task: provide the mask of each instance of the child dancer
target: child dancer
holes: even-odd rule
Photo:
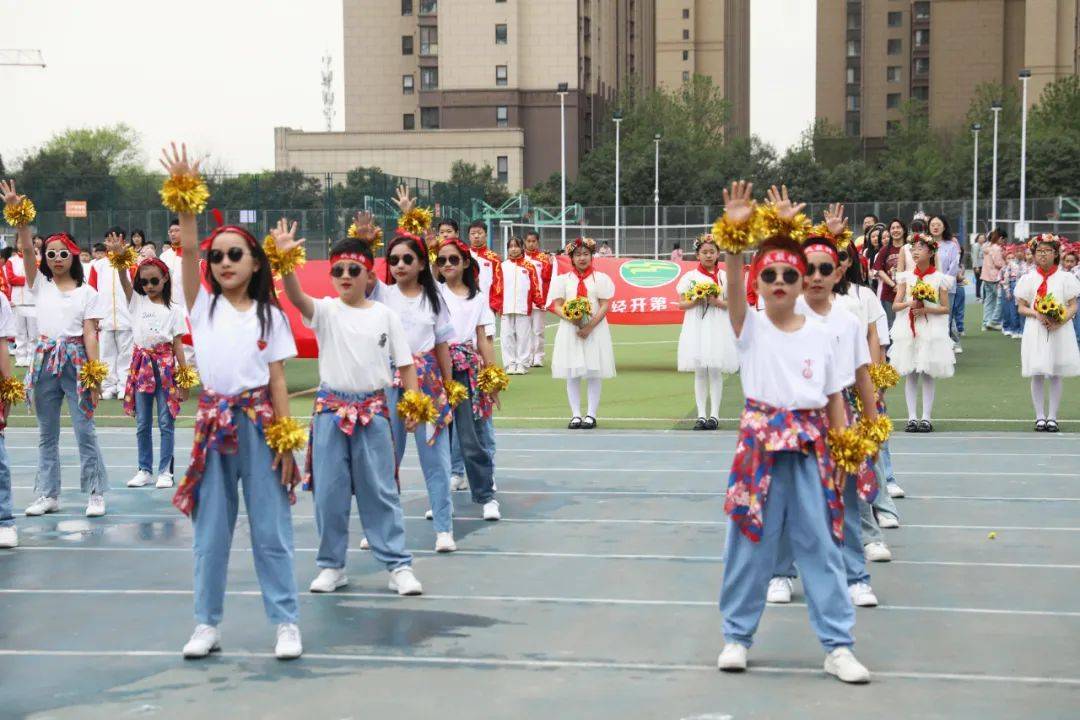
[[[553,280],[551,290],[552,312],[562,318],[556,334],[551,366],[553,378],[565,378],[568,400],[572,416],[567,428],[592,430],[598,425],[596,417],[600,401],[602,380],[615,377],[616,373],[610,330],[605,318],[616,289],[610,277],[592,269],[595,240],[579,237],[568,244],[566,251],[572,262],[571,272],[559,276]],[[586,298],[591,312],[578,318],[570,318],[565,311],[565,303],[576,298]],[[587,412],[584,419],[580,416],[580,379],[585,379],[587,388]]]
[[[39,469],[35,482],[36,499],[24,512],[30,517],[58,511],[61,486],[59,444],[61,404],[66,398],[79,451],[81,468],[80,481],[82,491],[90,494],[85,515],[96,518],[105,514],[104,492],[108,489],[107,475],[97,438],[93,415],[100,396],[100,377],[90,378],[100,366],[97,339],[97,322],[102,316],[95,290],[85,283],[77,245],[69,234],[59,233],[46,239],[40,267],[28,262],[25,267],[26,280],[39,311],[38,338],[27,383],[39,426]],[[19,246],[25,258],[35,257],[29,228],[24,225],[17,230]],[[25,200],[16,193],[14,182],[0,183],[7,207],[15,206]]]
[[[1015,248],[1011,247],[1005,250],[1006,263],[1000,274],[1000,290],[1001,298],[999,302],[1002,309],[1002,332],[1005,336],[1016,339],[1021,338],[1023,329],[1015,295],[1016,286],[1020,278],[1028,272],[1026,265],[1017,255]]]
[[[526,255],[536,268],[541,282],[541,297],[546,301],[551,283],[554,261],[552,257],[541,251],[539,233],[534,230],[530,230],[525,233],[525,241]],[[532,367],[543,367],[545,355],[545,327],[546,313],[542,301],[540,306],[533,309],[532,316],[532,329],[534,336],[532,363]]]
[[[846,422],[832,341],[823,325],[795,312],[795,301],[804,283],[806,259],[801,246],[784,236],[767,239],[756,253],[752,274],[765,309],[747,312],[741,252],[727,252],[725,260],[730,318],[737,341],[746,407],[742,416],[739,441],[727,491],[724,511],[729,516],[721,597],[725,643],[717,664],[724,671],[744,671],[748,652],[765,606],[767,589],[776,562],[780,537],[789,527],[796,559],[803,574],[811,623],[826,651],[825,670],[846,682],[868,682],[870,673],[852,654],[854,611],[846,586],[843,559],[837,543],[844,532],[838,475],[834,471],[826,443],[827,425],[842,429]],[[730,246],[727,237],[746,235],[754,210],[750,185],[740,181],[724,191],[725,214],[719,225],[719,243]],[[770,192],[781,217],[793,218],[801,206],[792,206],[785,189],[780,193]]]
[[[727,302],[723,291],[724,283],[718,271],[719,248],[710,235],[703,235],[695,242],[695,250],[699,263],[697,268],[682,275],[675,289],[681,298],[679,306],[685,312],[679,338],[677,360],[679,372],[693,372],[695,376],[695,395],[698,417],[693,429],[698,431],[718,429],[723,386],[723,373],[732,373],[738,371],[738,358],[735,348],[735,341],[727,311]],[[695,297],[687,295],[695,286],[718,285],[721,294]],[[711,413],[705,412],[711,397]]]
[[[1025,317],[1021,349],[1022,377],[1031,377],[1031,394],[1036,416],[1035,431],[1059,432],[1057,416],[1062,394],[1062,378],[1080,375],[1080,355],[1073,320],[1077,313],[1077,299],[1080,294],[1080,282],[1074,274],[1059,270],[1061,247],[1060,239],[1050,234],[1043,234],[1033,239],[1030,244],[1034,252],[1034,267],[1017,282],[1015,293],[1020,315]],[[1048,296],[1057,300],[1063,312],[1056,316],[1039,311]],[[1048,384],[1048,408],[1044,404],[1044,387]]]
[[[0,549],[15,548],[18,544],[18,538],[14,520],[11,487],[11,477],[4,436],[10,401],[6,398],[0,398]],[[12,361],[8,349],[10,340],[16,333],[14,312],[6,296],[0,293],[0,385],[7,389],[10,383],[22,384],[13,374]]]
[[[195,438],[190,465],[176,492],[172,503],[194,521],[194,604],[197,626],[182,652],[186,658],[200,658],[220,649],[219,624],[222,618],[228,563],[239,503],[238,483],[242,488],[250,530],[252,551],[267,616],[277,627],[275,653],[280,660],[300,657],[302,649],[293,561],[293,535],[290,506],[299,477],[292,452],[302,445],[303,430],[290,418],[284,361],[297,353],[288,321],[277,304],[268,257],[252,235],[243,227],[219,225],[201,245],[209,260],[209,292],[200,283],[196,214],[202,210],[208,194],[198,175],[199,162],[189,163],[185,146],[178,152],[174,143],[171,154],[164,150],[162,163],[170,177],[162,191],[172,211],[179,213],[184,293],[203,388],[195,420]],[[203,189],[201,195],[183,191],[190,186]]]
[[[90,263],[88,284],[97,291],[103,317],[99,324],[99,340],[102,359],[110,368],[102,386],[102,399],[118,398],[124,400],[128,377],[128,370],[132,361],[132,325],[127,301],[120,283],[121,272],[114,268],[108,254],[104,253]],[[105,249],[119,246],[119,252],[125,248],[125,230],[117,225],[106,231],[104,245]]]
[[[905,428],[905,432],[933,432],[932,418],[936,379],[951,377],[954,373],[955,357],[952,340],[949,336],[948,303],[949,279],[935,268],[936,243],[927,235],[917,234],[913,237],[912,250],[913,267],[909,272],[898,274],[898,294],[893,306],[897,316],[891,331],[892,343],[890,358],[899,375],[906,376],[905,391],[909,420]],[[923,411],[921,421],[917,415],[917,398],[920,382],[922,389]],[[914,296],[915,287],[928,288],[929,295],[923,299]]]
[[[180,306],[172,302],[172,281],[167,266],[156,258],[142,261],[136,268],[133,287],[126,270],[117,273],[130,316],[133,344],[131,361],[123,394],[125,413],[136,418],[136,431],[138,463],[137,473],[127,482],[128,487],[143,487],[152,483],[153,455],[152,427],[155,399],[157,404],[157,421],[161,442],[156,487],[164,489],[174,486],[174,427],[181,403],[187,400],[188,390],[177,383],[178,370],[185,366],[182,337],[186,330],[186,320]],[[125,251],[122,240],[112,237],[106,242],[110,255]]]
[[[508,374],[525,375],[532,363],[535,340],[532,329],[532,313],[534,309],[542,307],[544,302],[539,276],[532,262],[526,258],[524,244],[520,238],[511,237],[507,244],[507,259],[500,264],[503,281],[502,308],[502,355]]]
[[[405,331],[398,317],[388,308],[365,297],[369,274],[375,265],[369,244],[375,233],[369,214],[357,229],[358,238],[339,241],[330,250],[330,276],[337,297],[315,299],[306,294],[294,272],[284,272],[283,284],[286,294],[318,337],[320,385],[316,395],[310,433],[309,455],[305,473],[306,489],[313,490],[320,549],[316,559],[320,572],[310,585],[311,592],[333,592],[349,583],[345,573],[350,505],[354,496],[370,548],[390,573],[389,587],[402,595],[420,595],[423,588],[412,572],[412,556],[405,548],[404,518],[394,477],[394,450],[385,391],[392,383],[391,367],[397,367],[405,390],[417,390],[417,379]],[[281,220],[272,233],[279,256],[291,253],[305,241],[295,239],[296,224]],[[404,428],[413,432],[416,422],[407,418]]]

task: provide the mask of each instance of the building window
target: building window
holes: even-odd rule
[[[438,72],[438,67],[432,68],[421,68],[421,90],[427,91],[437,89],[439,81]]]
[[[861,125],[859,117],[856,115],[846,119],[846,134],[849,136],[859,136],[861,131]]]
[[[496,121],[497,127],[508,127],[508,106],[496,106]]]
[[[689,19],[690,17],[690,9],[685,7],[682,11],[682,18],[685,19]]]
[[[860,45],[859,41],[855,40],[847,40],[847,57],[858,57],[860,53]]]
[[[886,124],[887,135],[894,135],[899,131],[901,126],[900,121],[896,120],[889,120]]]
[[[420,0],[420,15],[429,15],[437,13],[437,0]]]
[[[858,84],[861,80],[861,75],[860,68],[854,67],[850,67],[846,69],[846,80],[848,84]]]
[[[891,11],[887,13],[887,21],[888,27],[900,27],[902,24],[902,12],[898,11]]]
[[[860,107],[860,96],[856,95],[846,95],[846,109],[851,112],[859,111]]]
[[[410,74],[402,76],[402,86],[403,94],[408,95],[413,94],[414,90],[414,76]]]
[[[420,36],[420,54],[423,56],[436,56],[438,53],[438,36],[437,27],[433,26],[423,26],[419,28]]]
[[[887,82],[892,83],[897,83],[901,82],[901,66],[889,66],[887,69]]]
[[[403,115],[403,129],[407,131],[415,129],[415,115],[410,113]]]
[[[899,55],[902,51],[902,40],[900,39],[893,38],[887,40],[887,55]]]
[[[915,58],[913,61],[913,74],[919,76],[925,75],[929,73],[929,58]]]
[[[413,14],[413,0],[401,0],[401,12],[402,16],[409,16]]]
[[[499,183],[507,184],[509,179],[508,160],[508,156],[497,156],[497,179]]]
[[[682,36],[683,40],[689,40],[690,38],[690,33],[689,29],[683,29],[682,32]]]
[[[683,83],[686,83],[690,81],[690,72],[688,71],[683,71],[682,74],[682,79]]]
[[[861,26],[861,16],[859,12],[853,12],[849,11],[847,18],[847,30],[859,30]]]
[[[929,20],[930,16],[930,2],[927,0],[919,1],[914,3],[914,18],[917,20]]]
[[[498,45],[503,45],[507,44],[507,24],[496,24],[495,29],[495,43]]]
[[[497,65],[495,69],[495,76],[496,86],[508,86],[508,67],[505,65]]]
[[[683,50],[682,53],[682,57],[683,61],[688,61],[689,59],[689,51],[687,50]]]
[[[439,129],[439,107],[421,107],[421,129]]]
[[[920,29],[915,31],[914,38],[914,43],[916,47],[921,47],[929,44],[929,29]]]
[[[901,93],[888,93],[886,100],[886,105],[887,109],[898,109],[900,105]]]
[[[929,87],[924,85],[922,86],[916,86],[912,88],[912,97],[917,100],[927,102],[929,98]]]
[[[413,55],[413,37],[410,35],[406,35],[401,37],[402,53],[404,55]]]

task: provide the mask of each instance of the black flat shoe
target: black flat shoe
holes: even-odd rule
[[[918,424],[918,428],[917,432],[924,433],[929,433],[933,432],[933,427],[931,422],[927,420],[921,420]]]
[[[707,422],[706,429],[710,431],[714,431],[718,429],[719,425],[719,420],[715,417],[710,417]]]
[[[591,430],[597,428],[597,422],[595,418],[591,415],[587,415],[582,422],[580,428],[586,430]]]
[[[692,429],[695,431],[703,431],[707,429],[707,424],[705,418],[699,417],[695,423]]]
[[[1053,433],[1059,432],[1059,428],[1058,424],[1056,420],[1046,420],[1046,432]]]
[[[919,432],[918,425],[918,421],[914,420],[909,420],[905,428],[905,432],[912,433]]]
[[[1047,432],[1047,421],[1042,419],[1035,421],[1034,430],[1036,432]]]
[[[582,418],[575,415],[570,421],[567,427],[571,430],[576,430],[582,428]]]

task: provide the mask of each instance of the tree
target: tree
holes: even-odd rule
[[[141,137],[134,129],[123,122],[108,126],[69,129],[55,135],[42,146],[39,151],[47,153],[80,151],[101,162],[113,173],[125,168],[140,168],[144,165],[142,152],[140,147]]]
[[[452,186],[473,188],[481,193],[484,201],[493,206],[498,207],[508,200],[510,195],[505,183],[498,181],[495,176],[495,172],[491,165],[487,163],[480,167],[462,160],[456,160],[451,167],[451,175],[448,184]]]
[[[116,207],[119,194],[117,179],[109,172],[107,161],[84,150],[58,149],[48,151],[42,150],[24,160],[17,178],[20,189],[32,196],[36,205],[43,210],[62,210],[66,200],[86,200],[90,208],[103,209]]]

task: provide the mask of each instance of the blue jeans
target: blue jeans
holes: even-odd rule
[[[770,487],[763,510],[764,527],[760,542],[754,543],[742,534],[734,522],[728,522],[720,607],[723,617],[723,633],[726,640],[750,647],[766,604],[767,587],[776,566],[782,534],[789,533],[795,560],[802,572],[811,624],[825,650],[853,645],[854,609],[848,593],[842,551],[831,536],[827,506],[815,457],[798,453],[781,452],[775,454]]]
[[[375,558],[389,570],[412,565],[412,556],[405,548],[404,517],[394,476],[394,447],[388,420],[378,415],[366,426],[357,425],[350,437],[340,430],[334,413],[320,413],[313,418],[312,452],[315,516],[320,541],[316,561],[318,568],[345,568],[348,542],[350,507],[354,496],[363,529]],[[346,393],[335,393],[347,399],[353,397]]]
[[[491,458],[493,465],[496,447],[495,433],[493,420],[491,417],[476,421],[476,429],[482,446]],[[457,432],[451,423],[451,474],[460,477],[464,477],[466,469]]]
[[[102,494],[108,490],[107,474],[100,450],[93,418],[86,418],[78,406],[79,401],[76,372],[72,363],[65,363],[57,377],[42,369],[33,389],[33,403],[39,427],[39,468],[35,480],[35,494],[59,499],[61,490],[61,469],[59,455],[60,416],[62,403],[66,398],[80,458],[80,485],[83,493]]]
[[[873,502],[868,504],[860,499],[859,506],[861,524],[862,541],[864,545],[874,542],[882,542],[884,537],[875,517],[875,511],[882,513],[887,513],[899,518],[898,512],[894,499],[888,494],[887,482],[895,482],[888,440],[880,448],[878,460],[873,467],[878,486],[878,492]]]
[[[239,504],[238,482],[242,487],[245,507],[248,517],[253,557],[266,615],[273,624],[296,623],[298,616],[298,597],[293,568],[294,545],[291,512],[287,491],[280,483],[280,472],[272,469],[273,453],[266,444],[263,433],[240,411],[234,414],[238,438],[237,454],[208,453],[204,473],[195,492],[196,505],[192,517],[194,529],[194,611],[196,622],[216,626],[222,620],[228,564]]]
[[[13,507],[11,484],[11,477],[4,436],[0,433],[0,527],[14,526]]]
[[[1006,297],[1003,291],[1000,301],[1003,319],[1002,323],[1004,331],[1020,334],[1023,330],[1023,320],[1019,313],[1015,295],[1016,280],[1009,282],[1009,297]]]
[[[175,422],[169,410],[167,401],[168,395],[163,385],[157,365],[152,361],[157,391],[153,393],[137,392],[135,398],[135,409],[138,469],[150,473],[153,468],[153,446],[152,427],[154,402],[157,401],[157,420],[161,441],[161,451],[157,473],[173,472],[174,450],[174,428]]]
[[[451,425],[454,435],[454,439],[459,446],[473,501],[479,504],[485,504],[494,498],[494,437],[491,418],[478,419],[474,416],[471,397],[460,403],[454,410],[454,420]],[[454,379],[468,387],[467,373],[454,371]],[[485,441],[490,441],[491,450]]]
[[[1002,322],[1001,291],[1001,285],[997,282],[985,282],[983,286],[984,315],[983,320],[983,328],[994,327],[1000,327]]]
[[[1073,318],[1072,323],[1073,321],[1074,330],[1077,340],[1078,346],[1080,346],[1080,311]]]
[[[449,433],[445,431],[439,432],[433,445],[428,445],[427,441],[429,426],[421,424],[413,432],[419,460],[427,489],[433,517],[435,532],[452,532],[453,508],[450,487],[450,444]],[[400,467],[405,451],[407,437],[404,421],[398,417],[396,406],[401,392],[397,387],[385,390],[390,411],[391,428],[394,441],[396,466]]]
[[[964,332],[965,328],[966,292],[965,286],[958,285],[951,296],[950,319],[950,329],[955,332],[954,340],[959,340],[959,334]]]

